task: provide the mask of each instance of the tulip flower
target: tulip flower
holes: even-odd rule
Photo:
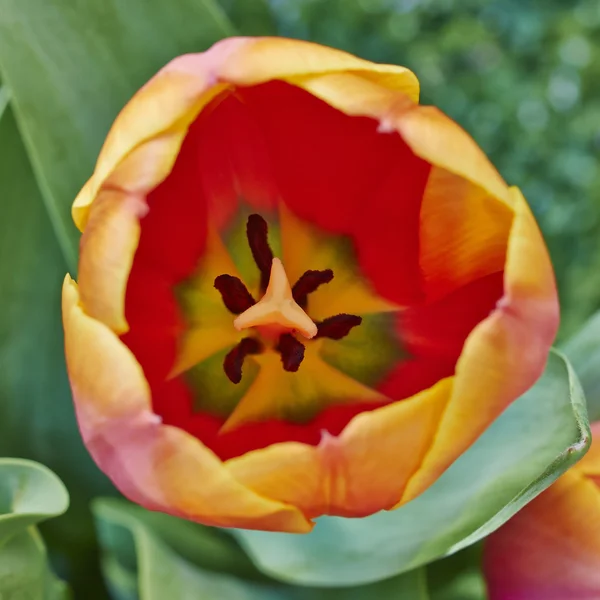
[[[584,458],[486,540],[484,554],[484,569],[491,600],[597,600],[600,596],[600,443],[593,441],[590,449]],[[593,436],[600,435],[600,421],[591,427]]]
[[[73,216],[82,233],[78,284],[66,277],[63,304],[68,369],[82,437],[95,461],[129,499],[148,507],[208,524],[293,532],[308,532],[319,515],[358,517],[401,506],[428,488],[507,406],[534,383],[543,370],[558,324],[558,305],[552,268],[540,232],[520,191],[507,185],[469,135],[437,109],[418,105],[418,80],[406,68],[376,64],[313,43],[273,38],[223,40],[204,53],[177,57],[140,89],[117,118],[100,153],[95,171],[74,202]]]

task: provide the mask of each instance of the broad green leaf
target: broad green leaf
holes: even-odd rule
[[[70,218],[70,206],[79,189],[91,174],[97,155],[111,123],[124,104],[141,85],[168,61],[179,54],[203,50],[222,37],[234,34],[235,29],[214,0],[129,0],[121,2],[90,0],[0,0],[0,70],[3,82],[11,92],[20,129],[69,270],[75,272],[78,234]]]
[[[0,599],[5,600],[67,600],[71,597],[67,585],[57,579],[49,569],[47,563],[46,548],[36,528],[31,527],[18,534],[14,535],[0,547]]]
[[[583,325],[579,331],[562,346],[562,350],[570,360],[578,376],[586,398],[590,422],[600,420],[600,311],[594,315]]]
[[[60,479],[44,466],[34,462],[18,459],[0,458],[0,599],[5,600],[66,600],[68,593],[66,585],[55,577],[48,567],[45,546],[35,526],[42,521],[60,515],[66,511],[69,504],[68,494]]]
[[[160,513],[149,511],[137,505],[114,498],[103,498],[93,502],[95,515],[118,515],[123,518],[138,522],[150,529],[176,551],[179,556],[201,568],[216,571],[223,571],[240,577],[264,581],[268,578],[256,568],[234,539],[224,531]],[[102,539],[111,538],[111,545],[119,545],[121,558],[127,553],[127,563],[132,564],[135,560],[135,549],[130,543],[130,536],[127,532],[123,538],[123,528],[108,527],[113,520],[98,518],[97,523]],[[119,539],[113,537],[121,535]]]
[[[69,504],[69,497],[66,489],[58,477],[43,465],[27,460],[8,458],[0,458],[0,546],[11,537],[26,530],[30,527],[52,517],[58,516],[65,512]]]
[[[472,544],[495,530],[530,500],[548,486],[587,451],[591,439],[582,392],[571,366],[559,352],[552,352],[543,375],[533,388],[513,403],[455,463],[421,496],[395,511],[379,513],[363,519],[320,518],[311,534],[301,535],[237,530],[233,531],[257,566],[266,573],[281,580],[306,585],[350,585],[374,581],[413,569]]]
[[[104,551],[102,561],[105,576],[115,600],[195,600],[200,597],[204,600],[363,600],[367,598],[382,600],[428,600],[424,569],[373,584],[346,589],[336,589],[288,586],[272,580],[251,580],[223,572],[223,567],[231,568],[231,558],[235,557],[243,563],[247,560],[231,540],[227,540],[210,528],[198,526],[163,515],[155,515],[150,518],[148,512],[130,505],[124,501],[99,499],[93,506],[97,518],[100,541]],[[205,552],[211,545],[224,561],[220,564]],[[185,558],[177,549],[185,548]],[[193,550],[194,546],[203,550]]]
[[[9,458],[0,458],[0,545],[13,536],[42,521],[59,515],[65,512],[69,503],[69,497],[65,487],[57,476],[44,466],[31,461]]]
[[[90,459],[80,439],[65,370],[60,305],[61,284],[66,268],[10,108],[6,108],[0,118],[0,197],[2,205],[0,224],[0,371],[0,456],[15,456],[36,460],[48,466],[64,481],[71,493],[72,505],[67,515],[51,521],[42,527],[44,537],[54,551],[60,554],[75,583],[90,579],[96,564],[94,530],[88,503],[93,495],[111,493],[112,487]]]

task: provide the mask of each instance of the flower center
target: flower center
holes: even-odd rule
[[[243,364],[246,356],[261,353],[268,345],[280,354],[283,368],[287,371],[296,372],[304,358],[305,345],[295,336],[299,335],[308,340],[325,337],[336,340],[342,339],[356,326],[363,322],[361,317],[348,314],[339,314],[315,323],[307,313],[308,296],[322,285],[331,281],[334,275],[332,270],[307,270],[292,287],[280,259],[274,256],[268,240],[268,224],[259,214],[253,214],[248,217],[246,232],[250,250],[261,275],[261,290],[265,293],[257,303],[240,278],[226,274],[218,275],[213,284],[220,293],[227,309],[237,316],[232,323],[238,331],[252,330],[253,336],[245,338],[225,356],[223,366],[227,377],[235,384],[241,382]]]

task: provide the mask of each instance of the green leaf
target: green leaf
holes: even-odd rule
[[[198,598],[209,600],[361,600],[366,598],[428,600],[424,569],[370,585],[356,587],[351,589],[295,588],[263,577],[256,582],[256,574],[236,544],[221,532],[160,514],[153,515],[124,501],[99,499],[93,506],[97,518],[100,541],[104,551],[102,562],[105,575],[115,600],[194,600]],[[232,563],[232,559],[240,561],[241,569]],[[233,569],[237,576],[223,571]],[[254,579],[243,578],[242,573],[249,575]],[[210,558],[210,547],[216,555]]]
[[[179,54],[203,50],[222,37],[234,34],[235,30],[224,13],[213,0],[128,0],[124,2],[105,2],[93,0],[0,0],[0,69],[3,82],[11,92],[18,122],[55,231],[69,270],[75,272],[78,235],[70,216],[70,205],[86,179],[91,175],[96,158],[110,125],[118,112],[135,91],[168,61]]]
[[[578,376],[586,398],[590,422],[600,420],[600,312],[597,312],[583,325],[579,331],[562,346],[562,350],[570,360]]]
[[[65,583],[58,580],[48,568],[45,545],[35,527],[32,527],[12,537],[0,549],[0,599],[5,600],[68,600],[71,596]]]
[[[395,511],[379,513],[363,519],[320,518],[311,534],[297,536],[288,534],[238,530],[234,533],[257,566],[266,573],[285,581],[305,585],[351,585],[374,581],[413,569],[472,544],[498,528],[531,499],[546,488],[587,451],[591,439],[582,392],[575,374],[567,360],[559,352],[552,352],[543,375],[533,388],[513,403],[453,465],[421,496]]]
[[[48,567],[45,546],[35,526],[46,519],[60,515],[66,511],[69,503],[68,493],[59,478],[44,466],[34,462],[17,459],[1,458],[0,463],[0,599],[5,600],[67,600],[68,590],[65,584],[57,579]]]
[[[72,505],[67,515],[51,521],[42,527],[45,539],[60,556],[76,584],[92,579],[94,567],[100,580],[95,553],[94,527],[87,503],[93,495],[111,493],[112,486],[96,467],[84,447],[77,428],[64,362],[63,338],[60,311],[61,287],[66,268],[14,120],[11,108],[6,106],[0,117],[0,197],[2,201],[2,218],[0,222],[0,328],[0,456],[17,456],[42,462],[55,471],[71,491]]]
[[[471,546],[449,557],[433,562],[427,566],[427,578],[431,600],[487,600],[486,586],[481,568],[481,559],[482,543]]]
[[[113,519],[103,517],[116,515],[132,522],[138,522],[150,529],[170,546],[182,558],[204,569],[226,572],[240,577],[262,581],[268,579],[253,564],[234,539],[224,531],[177,518],[165,514],[149,511],[137,505],[115,498],[102,498],[94,501],[93,508],[101,538],[105,540],[110,538],[110,546],[119,545],[122,557],[127,553],[127,565],[135,562],[134,549],[129,542],[129,534],[119,539],[114,537],[122,534],[122,530],[112,527]]]
[[[129,97],[155,72],[174,56],[189,51],[201,51],[222,37],[235,32],[226,15],[213,0],[129,0],[125,2],[98,2],[94,0],[0,0],[0,71],[5,88],[0,97],[1,114],[10,93],[12,105],[0,122],[0,195],[3,211],[0,235],[0,454],[15,455],[41,460],[57,472],[71,490],[72,506],[68,515],[44,526],[44,536],[71,574],[75,589],[89,600],[103,592],[98,582],[92,583],[96,561],[94,531],[88,504],[92,496],[112,493],[113,488],[92,462],[80,441],[64,366],[59,292],[65,271],[75,272],[78,233],[70,220],[70,205],[81,185],[91,175],[97,154],[112,121]],[[250,9],[235,0],[230,7],[234,16]],[[22,137],[15,124],[15,114]]]
[[[65,512],[69,503],[69,497],[66,489],[58,477],[41,464],[26,460],[7,458],[0,458],[0,545],[6,542],[9,538],[46,519],[57,516]]]

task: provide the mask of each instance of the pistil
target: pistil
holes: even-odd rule
[[[248,328],[254,327],[278,325],[282,327],[284,331],[297,331],[307,339],[313,338],[317,333],[317,326],[297,303],[293,298],[291,287],[280,259],[273,258],[270,277],[267,289],[262,299],[237,317],[234,321],[234,327],[241,331]]]

